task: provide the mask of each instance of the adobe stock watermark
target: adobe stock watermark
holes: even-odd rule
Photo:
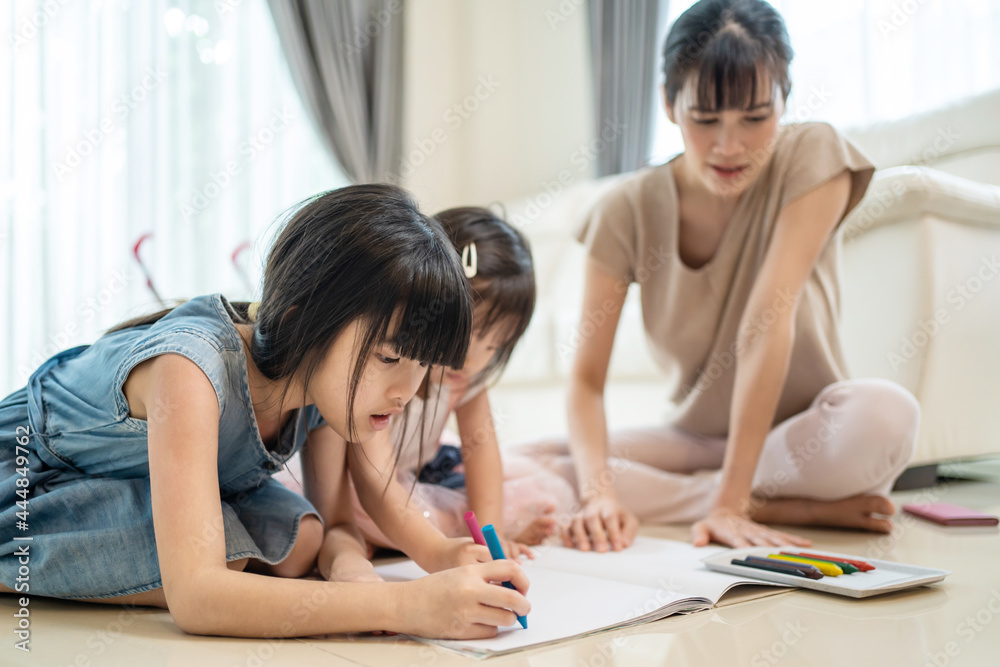
[[[121,610],[114,619],[105,624],[104,628],[91,632],[84,643],[88,650],[79,652],[70,663],[74,667],[88,667],[103,664],[101,660],[94,660],[101,656],[134,624],[139,616],[137,611],[140,607],[130,604],[123,604]]]
[[[329,601],[330,594],[325,582],[314,582],[318,584],[308,596],[303,596],[293,606],[291,610],[291,618],[284,619],[278,628],[278,636],[264,639],[262,643],[256,643],[246,648],[244,652],[245,658],[240,662],[231,664],[247,667],[262,667],[275,656],[277,649],[290,638],[297,635],[296,628],[308,621],[313,614]]]
[[[804,467],[826,446],[831,444],[845,424],[841,417],[834,413],[821,417],[816,433],[812,435],[800,446],[793,449],[786,454],[785,461],[790,467],[798,471]],[[786,469],[780,468],[773,472],[770,478],[756,485],[750,498],[744,502],[745,512],[752,518],[755,512],[763,507],[771,499],[779,498],[782,487],[792,481],[792,477]],[[733,522],[733,529],[737,527]]]
[[[954,634],[964,642],[964,646],[968,646],[991,625],[993,621],[1000,613],[1000,589],[994,588],[989,592],[987,600],[982,607],[973,614],[968,615],[956,625]],[[953,639],[946,642],[939,651],[928,652],[924,667],[945,667],[961,654],[963,646],[958,640]]]
[[[574,667],[607,667],[618,664],[618,654],[624,649],[630,646],[631,642],[629,637],[621,635],[617,635],[606,640],[599,641],[593,649],[589,658],[586,659],[580,658],[573,663]]]
[[[84,299],[78,306],[76,312],[78,318],[70,321],[57,331],[49,335],[48,339],[42,347],[36,349],[27,360],[18,365],[18,372],[22,378],[26,378],[45,361],[55,354],[72,346],[82,332],[79,322],[90,323],[101,313],[105,311],[129,285],[136,276],[130,268],[116,270],[106,285],[96,293]]]
[[[961,135],[954,131],[951,126],[937,128],[934,139],[931,144],[909,158],[906,162],[911,165],[924,165],[941,157],[961,138]]]
[[[569,156],[569,162],[572,168],[561,169],[553,180],[542,180],[540,192],[529,199],[523,211],[516,212],[509,217],[510,223],[519,229],[524,230],[532,224],[563,194],[567,187],[575,183],[580,176],[586,173],[591,164],[623,133],[628,125],[609,118],[604,124],[597,136],[585,143],[578,146]]]
[[[893,550],[898,542],[911,526],[921,521],[909,513],[903,512],[893,520],[891,532],[880,536],[870,541],[866,553],[866,559],[881,559]],[[950,484],[946,482],[936,484],[932,487],[921,490],[911,502],[916,503],[929,503],[940,502]]]
[[[909,191],[909,187],[902,179],[894,178],[888,183],[888,189],[878,188],[869,188],[863,200],[851,215],[849,225],[845,226],[844,237],[845,244],[851,242],[871,228],[876,221],[884,216],[898,200]],[[905,167],[918,167],[934,161],[945,155],[958,140],[962,136],[950,127],[937,127],[934,140],[927,146],[904,161],[904,173],[913,173],[918,171]]]
[[[250,163],[272,143],[296,118],[296,114],[284,106],[281,110],[274,109],[265,126],[247,137],[239,146],[240,159],[229,160],[222,168],[212,172],[208,182],[198,188],[187,202],[180,202],[179,207],[182,218],[188,222],[202,213],[228,188],[242,171],[244,166]]]
[[[619,477],[632,468],[634,464],[626,451],[609,459],[607,467],[595,478],[586,481],[579,490],[578,498],[570,508],[560,513],[555,518],[556,527],[560,533],[565,534],[569,531],[577,514],[584,509],[585,503],[582,499],[588,499],[608,489],[613,488]]]
[[[560,341],[556,347],[562,361],[567,361],[572,357],[584,342],[595,334],[598,329],[604,326],[610,316],[618,312],[623,304],[623,299],[608,298],[596,309],[589,310],[581,316],[580,323],[570,334],[568,341]],[[665,266],[672,254],[661,245],[655,248],[650,247],[643,262],[635,272],[634,278],[635,282],[642,283],[648,281],[651,276]],[[626,294],[630,283],[624,279],[617,281],[615,287],[615,293],[622,295]]]
[[[236,11],[239,6],[243,4],[243,0],[215,0],[213,7],[216,13],[219,18],[226,18],[227,15]]]
[[[775,640],[768,646],[755,653],[750,662],[751,667],[769,667],[778,663],[788,655],[790,648],[796,645],[809,629],[799,621],[785,621],[784,626],[784,631],[779,639]]]
[[[545,18],[551,31],[555,31],[559,25],[565,22],[578,10],[585,4],[585,0],[562,0],[555,10],[546,10]]]
[[[382,6],[370,10],[368,19],[363,25],[355,26],[351,39],[343,44],[343,48],[350,54],[360,54],[389,24],[395,18],[403,11],[403,0],[385,0]]]
[[[510,421],[510,416],[500,407],[491,407],[491,419],[488,425],[477,427],[469,439],[464,439],[461,443],[462,462],[466,463],[483,447],[487,445],[496,445],[498,441],[496,432]]]
[[[876,21],[876,25],[883,38],[891,34],[901,29],[916,13],[921,5],[926,4],[927,0],[904,0],[899,3],[893,3],[888,18],[881,18]]]
[[[910,335],[902,337],[900,345],[897,349],[887,353],[887,360],[894,371],[911,361],[951,320],[952,314],[961,310],[979,294],[984,288],[1000,271],[1000,258],[994,254],[988,257],[983,256],[976,270],[947,293],[946,298],[949,308],[938,308],[931,317],[920,321],[919,328]]]
[[[116,98],[111,107],[111,115],[101,119],[96,127],[84,132],[81,139],[66,148],[65,156],[62,162],[56,161],[53,165],[54,172],[60,183],[83,163],[85,159],[97,151],[106,137],[113,133],[119,125],[127,119],[131,112],[148,99],[155,89],[159,87],[168,76],[168,71],[159,66],[155,68],[151,66],[146,68],[145,74],[139,83],[126,93]]]
[[[656,592],[641,605],[633,607],[622,619],[623,622],[628,622],[654,612],[675,601],[678,597],[683,588],[674,575],[665,579],[661,576],[656,579]]]
[[[777,290],[776,295],[769,306],[741,327],[739,334],[726,351],[713,353],[708,363],[701,368],[694,385],[683,384],[682,391],[685,396],[693,393],[700,394],[706,391],[729,370],[753,343],[767,332],[784,314],[792,312],[796,302],[795,295],[788,289]]]
[[[471,118],[481,107],[503,84],[492,75],[480,75],[474,89],[467,95],[447,108],[442,115],[443,126],[439,125],[425,136],[414,141],[414,148],[405,154],[396,173],[388,172],[384,175],[386,182],[397,183],[410,176],[430,158],[449,138],[448,130],[455,131]]]
[[[792,109],[786,109],[785,115],[792,121],[799,123],[808,121],[821,109],[825,106],[834,95],[833,91],[827,89],[825,83],[818,86],[814,85],[809,87],[809,93],[805,100],[798,104]]]
[[[39,34],[44,27],[56,16],[61,8],[68,4],[73,0],[45,0],[39,5],[37,10],[22,18],[17,32],[12,32],[9,39],[15,58],[18,54],[20,49]]]
[[[497,441],[496,430],[502,427],[510,421],[511,415],[503,411],[502,407],[491,407],[491,420],[489,426],[478,426],[471,436],[464,436],[459,444],[461,455],[461,464],[466,465],[485,446],[497,447]],[[430,513],[420,507],[433,507],[438,497],[435,484],[422,482],[418,474],[416,484],[410,489],[410,497],[423,501],[421,505],[412,507],[408,505],[396,508],[397,517],[409,518],[414,511],[430,519]],[[403,470],[397,469],[394,479],[401,483]],[[414,414],[408,414],[406,418],[411,419],[420,418]],[[430,414],[425,417],[434,419]],[[409,442],[402,446],[410,446]]]

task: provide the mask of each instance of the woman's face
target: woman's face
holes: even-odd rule
[[[695,94],[697,81],[692,76],[678,94],[673,106],[666,104],[668,117],[680,128],[685,147],[684,163],[688,176],[714,194],[724,197],[737,197],[749,186],[767,165],[771,157],[778,128],[778,121],[784,111],[784,104],[779,91],[766,80],[757,86],[752,104],[746,109],[715,109],[699,108]]]
[[[307,394],[307,404],[313,403],[334,430],[349,442],[365,442],[373,437],[375,433],[388,427],[391,416],[402,412],[407,402],[413,397],[426,375],[427,367],[415,360],[401,357],[391,340],[374,347],[369,358],[361,360],[359,353],[363,324],[356,320],[344,329],[331,347],[311,381]],[[364,370],[356,393],[352,422],[357,433],[349,434],[347,414],[353,370],[357,364],[364,364]],[[395,330],[391,323],[389,330]]]

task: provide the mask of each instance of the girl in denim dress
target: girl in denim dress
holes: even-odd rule
[[[195,298],[173,309],[119,325],[90,345],[67,350],[46,361],[21,389],[0,401],[0,593],[167,607],[180,628],[192,633],[240,636],[290,636],[386,629],[433,637],[487,637],[528,611],[526,578],[513,561],[492,561],[487,550],[466,539],[448,539],[418,514],[406,512],[406,491],[394,481],[392,444],[383,434],[434,366],[462,368],[472,331],[472,303],[459,260],[439,223],[422,215],[405,191],[386,185],[361,185],[328,192],[311,199],[289,218],[269,254],[260,304],[230,303],[220,294]],[[387,535],[431,575],[413,582],[383,583],[373,570],[352,517],[348,475],[367,501],[365,509]],[[270,476],[301,448],[304,464],[305,498],[285,488]],[[298,580],[318,566],[325,580]],[[489,584],[511,579],[518,591]]]

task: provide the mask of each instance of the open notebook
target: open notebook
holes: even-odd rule
[[[753,586],[727,596],[725,603],[774,594],[786,588],[758,580],[710,571],[701,563],[701,558],[727,550],[716,547],[696,548],[687,543],[639,536],[625,551],[599,554],[552,546],[536,547],[534,560],[521,560],[530,581],[528,599],[533,603],[526,630],[517,625],[500,629],[496,638],[464,641],[415,639],[454,650],[471,657],[488,657],[660,619],[675,614],[709,609],[720,604],[720,599],[732,588],[743,585]],[[410,560],[375,568],[388,581],[411,580],[426,573]]]

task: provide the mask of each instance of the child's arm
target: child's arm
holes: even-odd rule
[[[466,403],[458,407],[455,412],[461,443],[462,460],[466,477],[466,490],[470,507],[481,525],[493,524],[498,535],[502,537],[502,486],[503,478],[500,454],[486,390],[484,389]]]
[[[307,445],[302,449],[302,462],[305,495],[323,518],[326,530],[318,558],[318,567],[324,579],[342,581],[381,581],[367,555],[363,538],[354,521],[347,464],[347,444],[328,424],[310,431]]]
[[[470,509],[475,513],[480,525],[493,524],[508,557],[515,558],[521,554],[532,556],[531,551],[526,546],[507,541],[502,531],[503,519],[503,476],[502,463],[487,393],[484,389],[455,410],[462,447],[462,460],[465,470],[467,495]]]
[[[379,433],[367,443],[349,445],[347,457],[351,474],[362,506],[383,533],[427,572],[434,572],[464,564],[489,561],[491,557],[487,548],[473,543],[470,538],[447,539],[421,512],[408,502],[410,493],[398,483],[393,473],[395,454],[388,430]]]
[[[500,562],[484,563],[402,583],[340,583],[278,578],[228,569],[218,476],[218,401],[211,383],[196,364],[177,354],[164,354],[151,360],[149,388],[139,398],[147,413],[150,481],[154,528],[164,595],[177,626],[190,633],[252,637],[295,636],[375,630],[389,630],[429,636],[478,637],[495,635],[496,626],[514,624],[516,614],[527,614],[530,607],[521,595],[488,582],[510,580],[522,592],[527,590],[527,579],[517,565]]]

